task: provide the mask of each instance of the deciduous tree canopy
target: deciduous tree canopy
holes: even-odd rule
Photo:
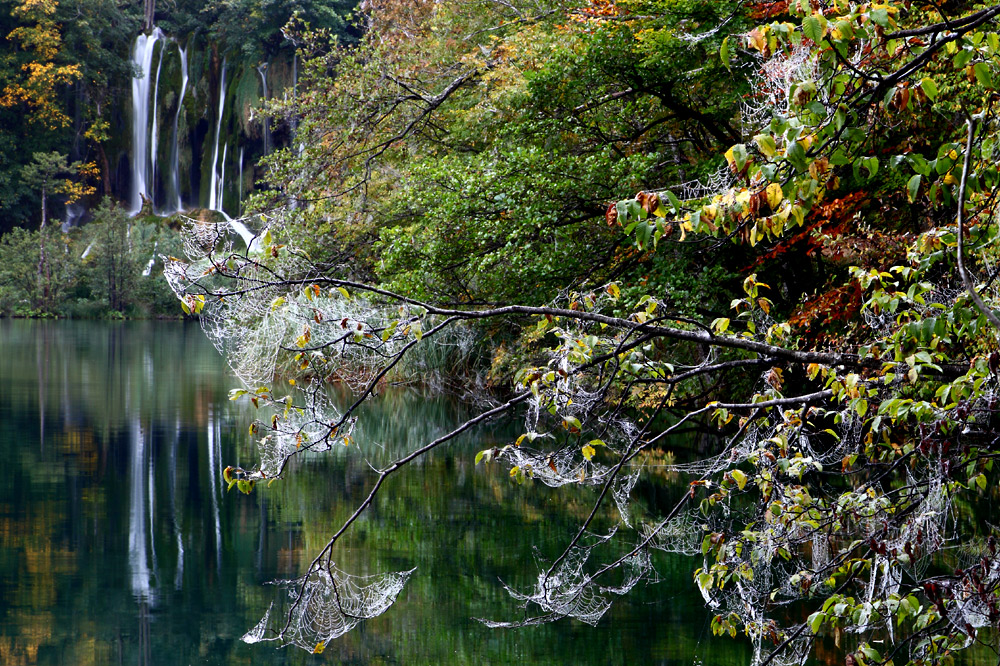
[[[524,435],[503,447],[470,453],[481,464],[504,465],[514,483],[594,486],[594,509],[557,559],[541,564],[536,588],[510,592],[525,612],[503,627],[572,618],[596,624],[614,598],[654,574],[656,549],[692,554],[701,563],[694,580],[714,614],[714,633],[746,636],[754,645],[756,664],[803,663],[820,640],[850,664],[947,663],[957,651],[996,637],[1000,567],[994,530],[977,510],[994,496],[998,367],[996,158],[999,7],[969,3],[798,1],[749,5],[691,1],[471,2],[367,3],[367,35],[349,49],[302,37],[312,56],[297,98],[270,111],[297,128],[296,146],[270,160],[272,190],[247,222],[262,232],[246,252],[218,251],[204,226],[192,233],[191,260],[168,265],[170,283],[230,357],[261,417],[250,428],[262,455],[257,467],[227,470],[227,479],[244,491],[281,476],[291,456],[351,443],[352,410],[392,376],[429,375],[428,352],[472,332],[485,359],[474,366],[502,392],[479,416],[373,474],[370,496],[334,535],[293,590],[289,614],[264,620],[249,638],[286,640],[317,651],[354,624],[345,620],[308,631],[313,612],[357,620],[387,609],[407,574],[390,575],[362,609],[329,593],[346,584],[334,554],[387,478],[474,425],[506,414],[524,417]],[[684,489],[671,507],[647,501],[635,488],[662,469],[683,476]],[[336,405],[326,389],[343,382],[358,392],[352,406]],[[682,433],[698,433],[698,448],[680,456],[666,454]]]

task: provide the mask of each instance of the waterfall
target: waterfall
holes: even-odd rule
[[[156,187],[157,153],[159,139],[158,112],[158,92],[160,73],[162,67],[164,52],[165,48],[161,47],[159,55],[155,78],[154,77],[151,127],[150,131],[151,135],[150,146],[149,178],[147,182],[149,189],[146,196],[153,202]]]
[[[224,211],[224,192],[226,168],[228,152],[228,142],[223,144],[221,161],[219,169],[218,194],[217,198],[218,210]]]
[[[247,247],[248,251],[255,252],[260,252],[260,244],[255,233],[250,230],[240,219],[228,219],[230,226],[241,238]]]
[[[148,277],[151,273],[153,268],[155,265],[157,255],[156,252],[158,244],[158,241],[155,241],[153,250],[152,255],[150,259],[142,273],[143,277]]]
[[[74,202],[66,205],[65,217],[62,226],[62,230],[65,234],[72,228],[79,225],[81,220],[86,213],[86,208],[78,202]]]
[[[208,209],[222,211],[222,192],[224,184],[224,176],[219,173],[218,166],[219,148],[221,133],[221,128],[225,102],[227,63],[225,57],[222,63],[219,90],[219,98],[216,133],[211,166],[211,173]]]
[[[264,144],[263,149],[265,156],[271,153],[271,135],[269,119],[265,113],[263,120],[263,140]],[[262,99],[265,103],[268,98],[267,80],[266,75],[268,68],[268,63],[265,62],[257,66],[257,70],[261,78],[262,84]]]
[[[244,190],[243,170],[244,162],[244,147],[240,146],[239,152],[238,175],[239,180],[238,181],[238,212],[241,216],[243,212],[242,202],[243,204]]]
[[[152,58],[156,43],[164,36],[160,28],[155,28],[151,35],[140,34],[136,39],[131,62],[138,72],[132,81],[132,126],[133,131],[132,162],[132,189],[130,199],[130,212],[135,215],[142,209],[142,195],[149,196],[151,181],[149,170],[150,160],[149,123],[150,85],[152,77]]]
[[[183,111],[183,104],[188,83],[188,69],[186,48],[179,47],[182,80],[173,127],[173,132],[171,152],[171,183],[173,191],[174,199],[169,208],[163,212],[168,215],[182,210],[183,206],[180,183],[179,148],[179,120]]]

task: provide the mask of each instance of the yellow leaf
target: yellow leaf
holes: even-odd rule
[[[325,642],[322,641],[318,643],[317,644],[313,650],[313,654],[322,654],[325,649]]]
[[[747,478],[745,474],[741,471],[735,468],[730,474],[737,484],[738,488],[742,491],[745,487],[747,482]]]
[[[779,205],[783,199],[783,194],[781,186],[777,183],[770,183],[766,189],[766,194],[768,203],[772,210],[777,211]]]

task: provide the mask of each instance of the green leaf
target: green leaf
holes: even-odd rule
[[[747,160],[747,151],[744,144],[737,144],[732,147],[732,153],[734,161],[738,170],[742,170],[746,164]]]
[[[879,161],[877,157],[872,156],[865,160],[865,166],[869,172],[869,179],[873,178],[877,173],[879,169]]]
[[[978,62],[973,67],[973,72],[976,79],[981,85],[987,88],[993,88],[993,78],[989,66],[984,62]]]
[[[907,193],[909,203],[915,203],[921,182],[921,175],[917,174],[910,178],[907,184]]]
[[[870,18],[878,25],[884,28],[889,27],[889,16],[887,10],[884,8],[877,8],[870,11]]]
[[[962,69],[971,61],[975,54],[975,53],[972,49],[964,48],[958,52],[953,61],[954,67],[957,70]]]
[[[672,207],[675,214],[679,214],[681,210],[681,205],[679,200],[672,192],[668,190],[665,193]]]
[[[934,80],[928,77],[926,77],[921,80],[920,85],[925,95],[933,102],[938,97],[938,91],[937,86]]]
[[[797,139],[789,142],[788,146],[786,149],[785,156],[798,171],[806,171],[805,156],[805,150],[802,144]]]
[[[754,136],[754,141],[760,150],[762,154],[769,158],[774,157],[777,151],[774,139],[771,135],[762,134]]]
[[[818,45],[825,38],[827,27],[827,21],[821,14],[813,14],[804,19],[802,25],[803,34]]]
[[[344,298],[349,300],[350,299],[350,295],[347,289],[343,287],[337,287],[337,290],[342,294]]]
[[[729,47],[729,37],[727,36],[723,41],[720,50],[720,56],[723,64],[727,69],[731,70],[731,55]]]

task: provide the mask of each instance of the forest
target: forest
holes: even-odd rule
[[[804,0],[741,2],[686,0],[367,0],[361,4],[235,0],[137,8],[107,3],[11,2],[0,111],[5,145],[0,173],[0,307],[9,314],[177,313],[196,318],[239,378],[230,398],[255,410],[248,431],[258,456],[224,469],[227,487],[250,496],[289,476],[296,460],[351,445],[362,406],[401,382],[453,393],[476,410],[463,423],[369,471],[366,493],[244,641],[275,641],[319,653],[363,621],[389,614],[411,571],[387,571],[361,579],[338,568],[336,558],[398,475],[418,474],[422,460],[485,423],[516,422],[519,433],[502,444],[465,452],[479,474],[498,469],[522,492],[573,485],[591,490],[589,506],[555,558],[538,561],[534,586],[505,589],[524,612],[489,624],[502,631],[560,621],[597,625],[616,599],[655,579],[661,553],[686,554],[718,640],[748,641],[754,664],[949,664],[966,652],[1000,650],[1000,568],[995,525],[1000,296],[997,280],[998,108],[1000,101],[1000,6],[971,2]],[[115,120],[109,105],[142,75],[129,64],[155,26],[184,49],[149,51],[162,65],[201,52],[203,91],[191,109],[164,93],[160,125],[175,117],[173,146],[140,163],[130,161],[147,135],[121,136],[145,101]],[[46,226],[46,201],[86,203],[91,222]],[[161,275],[141,293],[135,286],[147,261]],[[652,492],[667,474],[679,493]],[[97,259],[74,258],[94,241]]]

